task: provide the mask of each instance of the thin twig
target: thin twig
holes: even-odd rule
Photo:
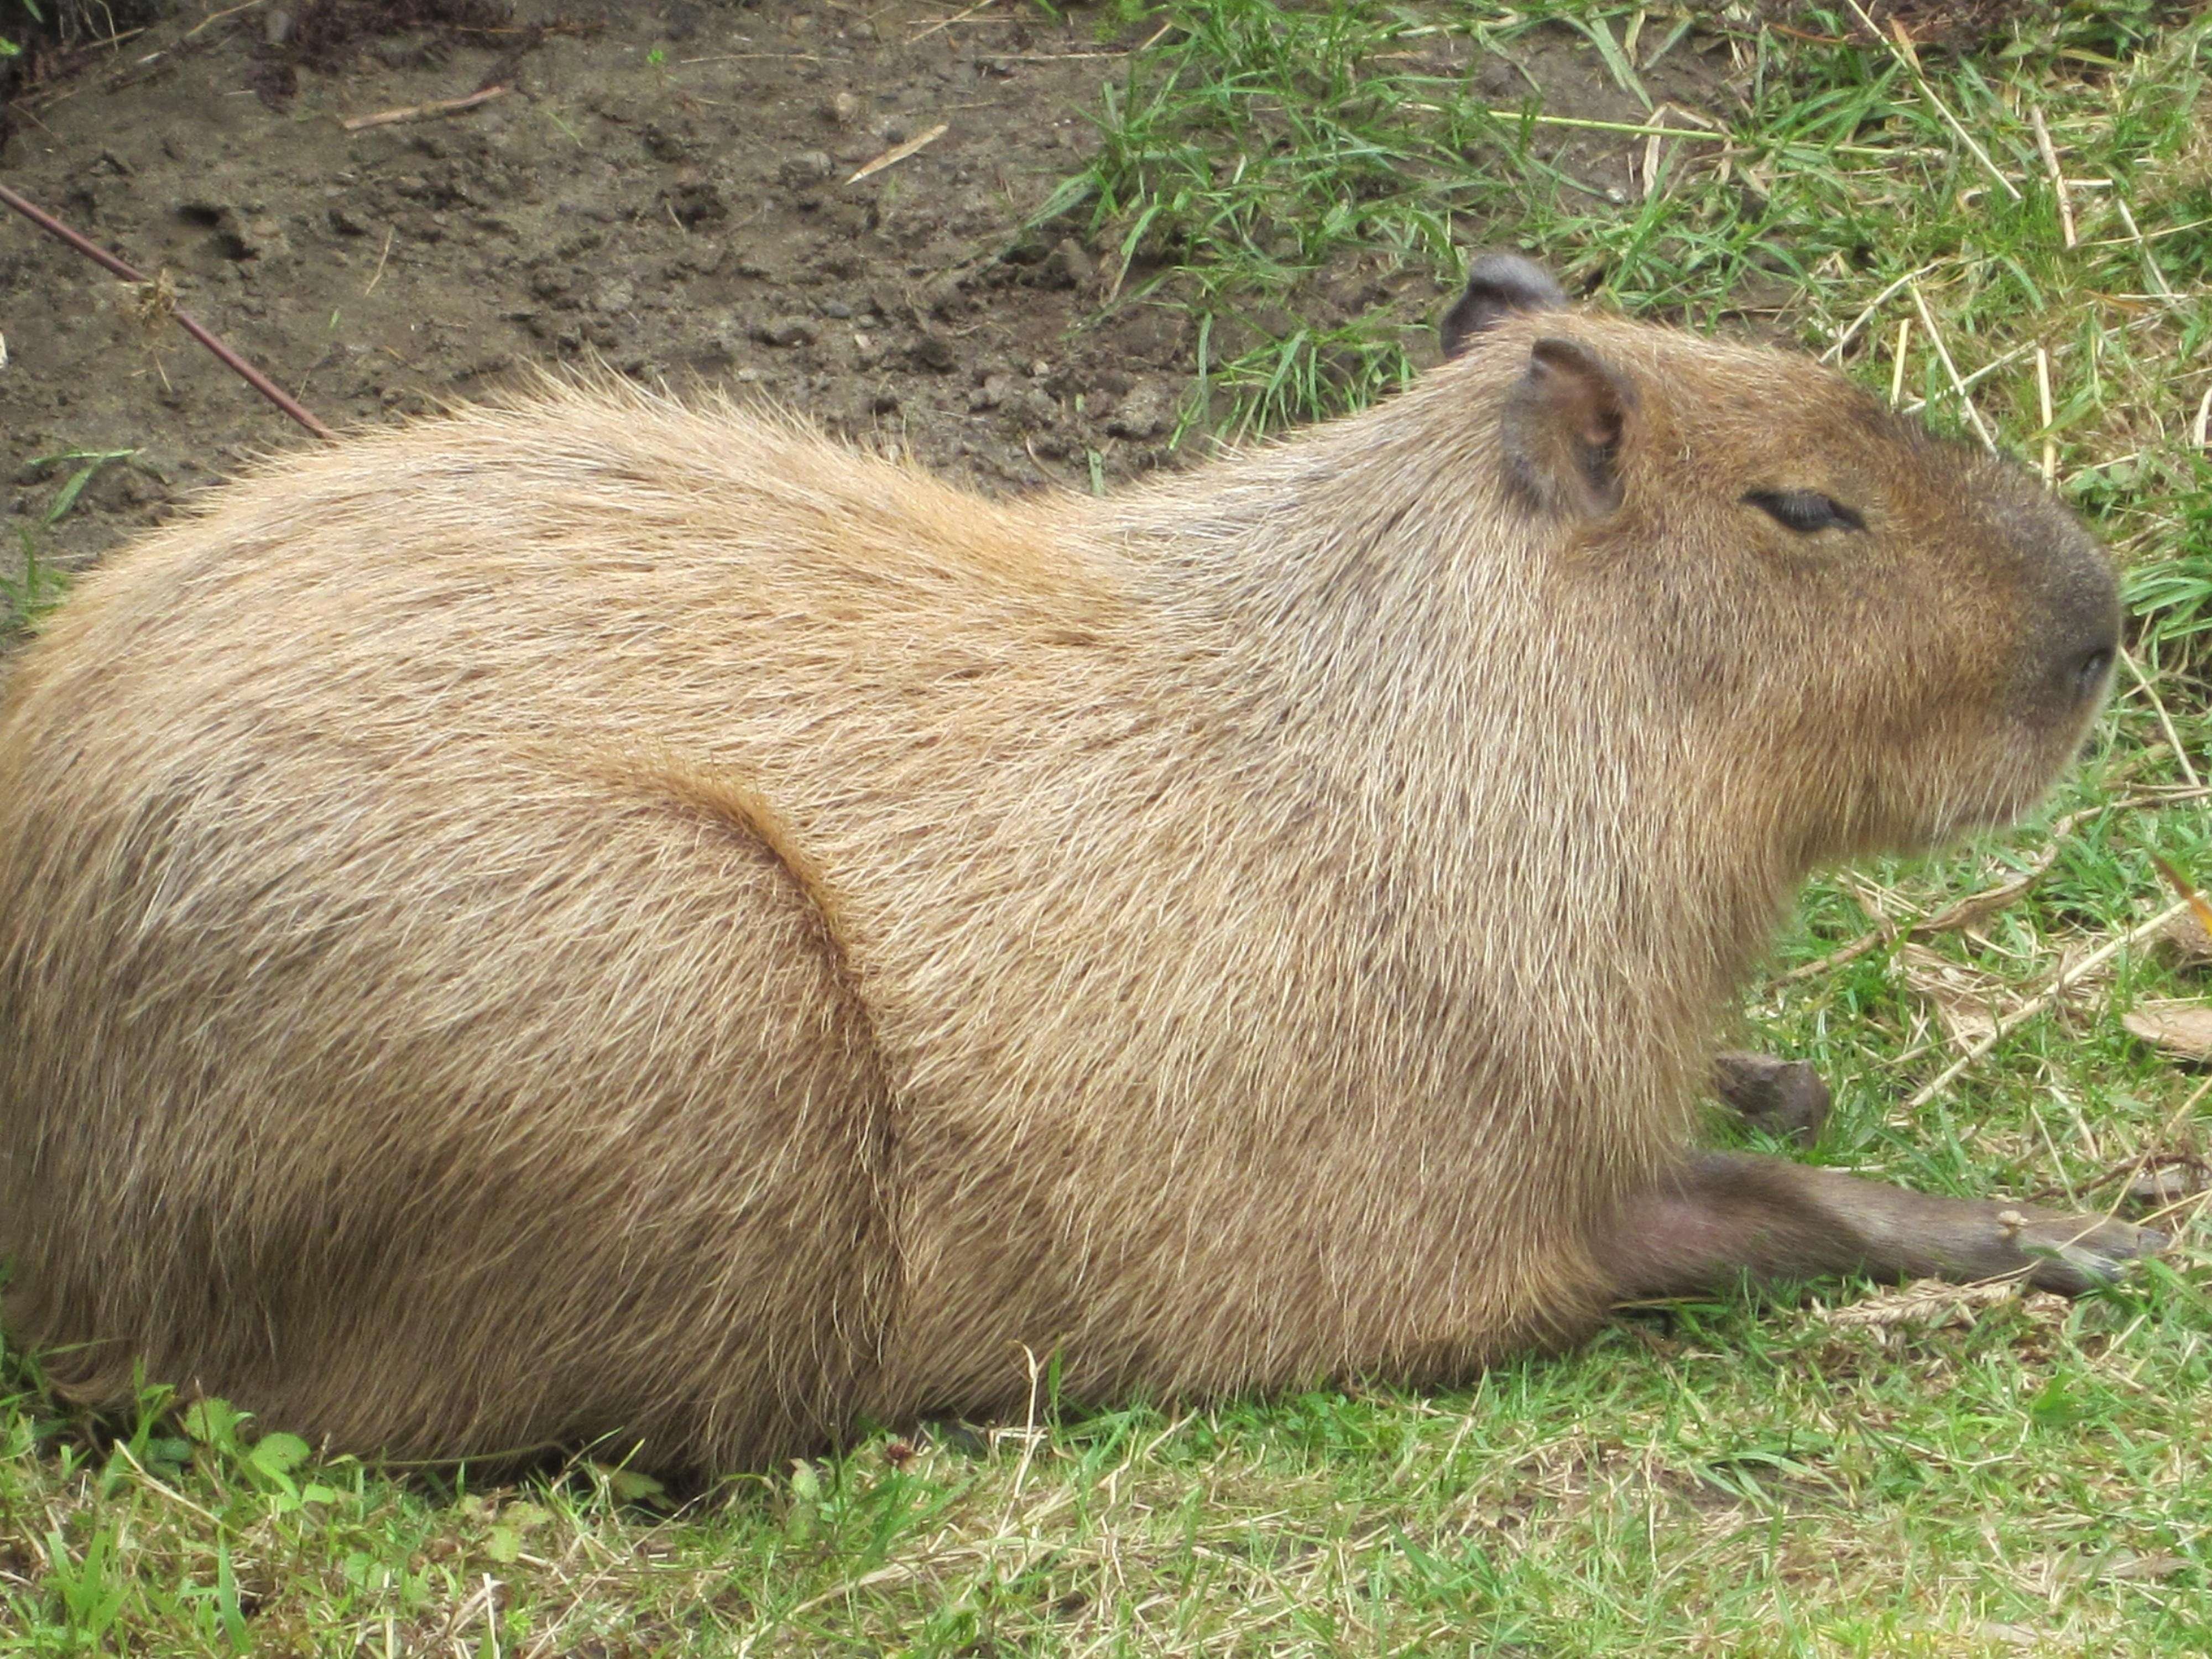
[[[87,42],[81,47],[75,50],[78,52],[90,52],[114,46],[148,33],[148,26],[143,26],[115,33],[100,40]]]
[[[2068,185],[2039,106],[2030,104],[2030,115],[2039,149],[2046,167],[2059,210],[2064,245],[2069,251],[2077,247],[2077,234]]]
[[[1869,303],[1821,356],[1824,362],[1836,362],[1857,333],[1889,300],[1919,277],[1930,272],[1936,267],[1931,263],[1892,282]]]
[[[2183,745],[2166,706],[2132,653],[2124,645],[2119,651],[2120,659],[2127,667],[2151,703],[2167,742],[2191,787],[2199,787],[2201,781]]]
[[[1728,143],[1733,142],[1733,135],[1728,131],[1677,126],[1656,122],[1638,123],[1540,114],[1523,114],[1520,110],[1471,106],[1474,112],[1505,122],[1517,123],[1525,119],[1532,125],[1617,133],[1626,136],[1696,140]],[[1676,109],[1674,113],[1685,116],[1685,112]]]
[[[1026,1345],[1021,1346],[1028,1376],[1028,1395],[1023,1449],[1009,1492],[1001,1532],[1009,1530],[1038,1444],[1044,1436],[1037,1425],[1038,1394],[1043,1367],[1035,1352]]]
[[[2038,394],[2043,439],[2041,471],[2046,488],[2056,487],[2057,448],[2053,429],[2054,419],[2049,355],[2045,347],[2039,343],[2036,349]]]
[[[2035,347],[2023,344],[1987,362],[1963,377],[1961,386],[1969,390],[2002,369],[2027,356]],[[1902,407],[1901,412],[1909,414],[1919,412],[1927,406],[1928,399],[1921,398]]]
[[[2075,984],[2118,954],[2144,941],[2191,908],[2186,900],[2175,902],[2146,921],[2112,939],[2070,968],[2063,966],[2043,989],[1996,1018],[1990,1030],[1904,1103],[1901,1111],[1908,1115],[1921,1109],[2021,1025],[2051,1007]]]
[[[1921,94],[2013,201],[2021,200],[2021,193],[1926,81],[1915,55],[1903,49],[1881,33],[1858,0],[1848,0],[1854,12],[1911,77]]]
[[[387,227],[387,232],[375,270],[363,291],[364,297],[373,293],[381,280],[396,234],[396,224]]]
[[[266,0],[243,0],[242,3],[233,5],[223,10],[212,13],[179,38],[188,41],[222,19],[265,3]]]
[[[462,112],[506,94],[513,88],[503,83],[484,88],[465,96],[431,101],[345,119],[340,123],[344,131],[352,131]]]
[[[1817,960],[1774,976],[1771,984],[1778,987],[1826,974],[1877,948],[1903,939],[1917,939],[1967,926],[2025,894],[2054,864],[2063,844],[2055,839],[2026,871],[2008,882],[1969,895],[1936,915],[1908,925],[1893,918],[1842,947]]]
[[[114,1448],[130,1464],[147,1486],[169,1500],[194,1513],[219,1528],[224,1524],[218,1516],[150,1474],[127,1443],[118,1440]]]
[[[954,15],[947,16],[910,37],[907,44],[912,46],[943,30],[964,21],[994,3],[996,0],[975,0],[966,9]]]
[[[1899,321],[1893,359],[1893,371],[1890,401],[1893,408],[1900,403],[1907,368],[1909,346],[1912,325],[1911,319],[1908,317]]]
[[[2175,296],[2151,252],[2147,241],[2136,223],[2125,198],[2116,191],[2112,201],[2130,238],[2136,246],[2147,274],[2159,297],[2169,302],[2174,300]]]
[[[1923,325],[1939,358],[1959,397],[1969,421],[1987,450],[1995,454],[1998,449],[1996,441],[1980,415],[1957,369],[1917,283],[1907,285]]]
[[[319,438],[336,442],[337,435],[186,312],[173,307],[169,313],[178,325],[292,419]],[[144,286],[149,280],[133,268],[6,187],[0,185],[0,202],[126,282]]]
[[[992,60],[1001,62],[1037,62],[1047,63],[1100,59],[1118,59],[1136,56],[1152,48],[1176,26],[1171,21],[1163,25],[1145,40],[1129,49],[1102,52],[1079,52],[1056,53],[992,53]]]
[[[949,124],[940,122],[915,137],[886,150],[863,165],[848,178],[848,184],[857,183],[912,155],[945,135],[949,130]]]
[[[678,60],[679,67],[732,61],[778,60],[819,63],[824,61],[819,55],[799,52],[766,52],[708,55]]]
[[[2205,1168],[2204,1161],[2192,1154],[2178,1154],[2144,1151],[2124,1158],[2100,1174],[2070,1191],[2062,1183],[2051,1183],[2023,1195],[2027,1203],[2040,1203],[2065,1193],[2071,1206],[2118,1181],[2131,1182],[2154,1167],[2189,1169],[2202,1172]]]
[[[2199,218],[2174,224],[2160,226],[2149,231],[2141,233],[2140,240],[2146,243],[2158,241],[2203,228],[2207,224],[2212,224],[2212,218]],[[2094,250],[2125,246],[2136,239],[2116,237],[2101,239],[2083,244],[2085,247]]]
[[[1503,123],[1551,126],[1638,137],[1705,141],[1729,146],[1740,142],[1735,133],[1719,127],[1680,126],[1655,122],[1632,122],[1528,112],[1517,108],[1471,105],[1453,105],[1454,111],[1486,116]],[[1896,151],[1875,146],[1837,145],[1834,151],[1893,160]],[[1445,106],[1411,101],[1402,107],[1419,112],[1442,114]],[[1692,122],[1701,119],[1693,111],[1670,106],[1673,116]],[[1037,61],[1053,61],[1061,57],[1128,55],[1111,52],[1107,54],[1039,54]],[[1165,28],[1136,49],[1140,52],[1156,42]]]
[[[2153,1167],[2191,1169],[2202,1177],[2209,1167],[2203,1158],[2193,1153],[2170,1153],[2148,1150],[2124,1160],[2081,1188],[2084,1195],[2121,1181],[2131,1182]],[[2212,1087],[2212,1079],[2208,1079],[2185,1099],[2148,1143],[2153,1148],[2169,1144]],[[2184,1206],[2194,1201],[2201,1210],[2212,1197],[2212,1188],[2192,1194],[2184,1194],[2154,1212],[2148,1220],[2176,1213]],[[2047,1187],[2027,1195],[2027,1202],[2037,1202],[2056,1194],[2056,1188]],[[2124,1188],[2111,1212],[2127,1201],[2128,1191]]]

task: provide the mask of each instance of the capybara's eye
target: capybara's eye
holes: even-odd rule
[[[1753,490],[1742,496],[1743,502],[1759,507],[1790,531],[1807,535],[1825,529],[1864,530],[1864,520],[1857,512],[1816,491],[1800,489]]]

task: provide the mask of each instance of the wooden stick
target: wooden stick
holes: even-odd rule
[[[1966,896],[1936,915],[1910,925],[1892,919],[1819,959],[1775,975],[1769,983],[1776,988],[1826,974],[1882,945],[1903,939],[1921,939],[1966,926],[2025,894],[2054,865],[2062,844],[2055,839],[2028,869],[2009,881]]]
[[[373,114],[349,118],[340,122],[344,131],[354,131],[384,125],[453,114],[471,109],[509,93],[511,87],[504,83],[485,88],[465,96],[387,110]]]
[[[173,307],[169,313],[178,325],[283,412],[317,437],[336,442],[337,434],[184,310]],[[13,191],[0,185],[0,202],[126,282],[144,286],[149,280],[128,264],[50,216]]]

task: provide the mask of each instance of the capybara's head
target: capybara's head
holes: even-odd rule
[[[1531,542],[1559,562],[1559,595],[1617,653],[1631,708],[1684,734],[1716,785],[1771,803],[1784,838],[1811,861],[1876,848],[1911,848],[2021,812],[2047,787],[2077,749],[2106,693],[2119,639],[2120,611],[2109,561],[2071,513],[2021,467],[1933,434],[1809,358],[1569,310],[1557,283],[1526,259],[1498,254],[1480,259],[1443,328],[1449,376],[1495,440],[1475,453],[1501,471],[1507,501],[1555,531]]]

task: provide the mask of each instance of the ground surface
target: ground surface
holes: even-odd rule
[[[1430,327],[1469,248],[1528,247],[1601,304],[1827,350],[1872,385],[2045,467],[2127,563],[2134,660],[2082,775],[2036,823],[1932,861],[1876,866],[1814,888],[1745,1012],[1760,1042],[1819,1063],[1839,1099],[1814,1158],[1931,1188],[2162,1211],[2181,1247],[2124,1292],[2070,1306],[2015,1296],[1731,1298],[1635,1317],[1577,1356],[1514,1367],[1450,1395],[1321,1395],[1174,1416],[1139,1409],[893,1439],[714,1492],[675,1511],[602,1463],[513,1487],[327,1463],[208,1409],[102,1427],[73,1420],[16,1354],[0,1375],[0,1653],[934,1654],[2200,1654],[2212,1650],[2212,1311],[2192,1191],[2205,1165],[2203,954],[2148,927],[2171,901],[2148,854],[2207,880],[2212,479],[2203,459],[2212,206],[2199,24],[2152,4],[1873,7],[1698,8],[1588,3],[1291,9],[1223,0],[1151,6],[686,1],[625,9],[349,0],[230,9],[189,0],[142,33],[19,80],[0,176],[151,274],[333,426],[394,419],[589,351],[623,372],[766,394],[854,436],[896,443],[984,489],[1088,488],[1376,397],[1432,357]],[[0,611],[35,611],[59,593],[48,572],[93,560],[252,453],[311,441],[92,267],[11,219],[0,221]],[[340,119],[472,93],[513,88],[464,114],[348,131]],[[852,173],[943,125],[940,137],[856,184]]]
[[[551,0],[525,0],[500,27],[363,31],[309,68],[269,43],[268,5],[204,21],[191,6],[51,88],[23,95],[6,165],[13,185],[124,257],[333,426],[396,418],[513,382],[520,366],[597,356],[627,374],[757,392],[844,434],[890,440],[988,489],[1077,485],[1158,465],[1176,430],[1199,345],[1184,295],[1137,299],[1150,259],[1127,274],[1079,216],[1024,228],[1097,153],[1101,93],[1157,26],[1079,6],[1058,24],[1033,5],[714,4],[685,0],[583,15]],[[97,477],[51,538],[64,560],[99,551],[253,451],[308,440],[173,327],[148,327],[139,296],[74,253],[12,222],[0,242],[0,323],[11,357],[0,381],[0,471],[18,515],[40,514],[69,469],[35,464],[64,450],[136,452]],[[1519,39],[1509,57],[1446,38],[1418,48],[1439,73],[1464,68],[1508,105],[1540,82],[1551,112],[1626,121],[1644,106],[1565,30]],[[1379,279],[1373,258],[1340,258],[1304,294],[1302,318],[1326,328],[1382,310],[1418,352],[1457,271],[1445,247],[1431,263]],[[1634,144],[1559,130],[1540,149],[1626,198]],[[1707,37],[1675,54],[1650,83],[1658,95],[1711,101],[1721,42]],[[346,131],[343,119],[469,94],[489,82],[514,91],[464,115]],[[864,181],[847,181],[872,158],[943,125],[942,137]]]
[[[296,70],[297,93],[276,108],[252,88],[265,80],[265,8],[239,13],[188,39],[192,11],[125,46],[117,70],[86,73],[27,111],[8,156],[11,179],[148,271],[168,270],[179,299],[334,425],[388,419],[497,385],[519,364],[597,354],[624,372],[755,387],[844,431],[901,435],[925,457],[1002,487],[1083,476],[1085,448],[1112,449],[1116,471],[1143,461],[1146,440],[1115,437],[1103,406],[1078,416],[1075,398],[1177,374],[1187,346],[1171,315],[1151,311],[1072,339],[1091,307],[1085,264],[994,264],[1022,220],[1095,143],[1084,119],[1113,63],[1094,36],[1027,19],[975,19],[915,40],[942,9],[673,4],[625,9],[507,53],[510,36],[422,29],[365,38],[337,56],[337,73]],[[149,341],[128,292],[71,252],[11,231],[0,257],[13,362],[0,382],[0,422],[15,474],[34,456],[71,447],[139,450],[91,492],[70,547],[107,540],[246,450],[306,439],[173,329]],[[459,117],[346,132],[339,118],[468,94],[496,76],[516,91]],[[843,180],[869,159],[942,123],[946,133],[922,152],[857,186]],[[514,27],[570,17],[558,4],[523,4]]]

